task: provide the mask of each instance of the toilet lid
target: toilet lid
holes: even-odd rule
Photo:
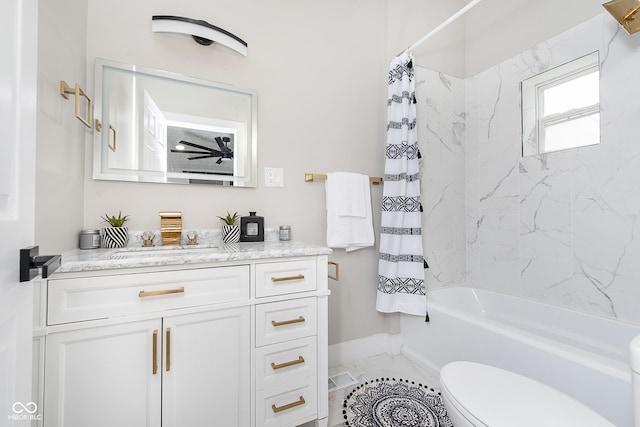
[[[447,364],[440,372],[441,386],[446,397],[454,407],[468,418],[472,417],[471,421],[478,425],[485,425],[493,427],[535,427],[568,426],[613,427],[611,423],[597,413],[571,397],[553,388],[521,375],[498,368],[477,363],[460,361]]]

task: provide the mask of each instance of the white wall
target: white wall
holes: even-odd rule
[[[39,1],[38,60],[38,92],[36,194],[35,243],[40,246],[40,254],[51,254],[77,247],[79,230],[83,227],[83,211],[85,134],[90,135],[90,131],[75,117],[75,99],[71,95],[67,101],[59,93],[60,79],[73,87],[77,82],[86,90],[86,4],[84,0],[62,0],[57,2]]]

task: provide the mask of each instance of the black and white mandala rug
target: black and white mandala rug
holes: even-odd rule
[[[397,380],[393,378],[381,378],[366,382],[360,385],[347,395],[343,405],[343,414],[347,425],[355,427],[453,427],[444,405],[440,392],[426,385],[413,383],[407,380]]]

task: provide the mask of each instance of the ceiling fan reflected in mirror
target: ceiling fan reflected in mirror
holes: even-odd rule
[[[219,149],[212,148],[183,140],[177,143],[174,149],[170,149],[172,153],[196,154],[197,156],[188,157],[188,160],[195,160],[219,157],[215,164],[221,164],[223,160],[233,159],[234,152],[229,146],[231,139],[228,137],[220,137],[218,136],[214,138],[219,148]],[[189,150],[185,149],[185,146],[189,146],[203,151]]]

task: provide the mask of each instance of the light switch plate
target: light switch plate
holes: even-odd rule
[[[284,187],[284,173],[283,168],[272,168],[264,167],[265,181],[265,187]]]

